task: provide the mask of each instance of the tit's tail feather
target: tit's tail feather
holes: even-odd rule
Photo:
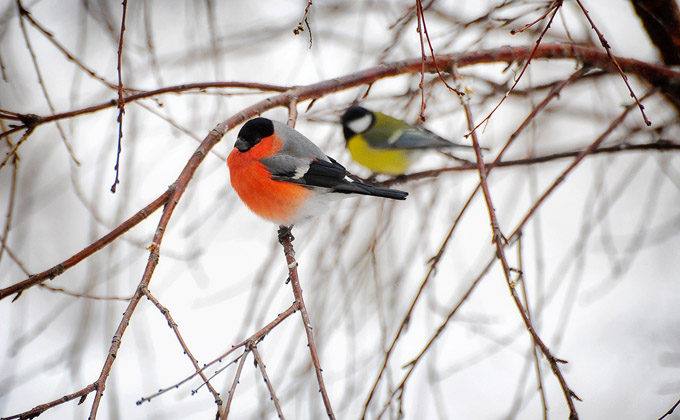
[[[357,182],[353,182],[345,184],[339,185],[334,188],[334,192],[352,194],[352,193],[386,198],[400,200],[405,200],[408,195],[408,192],[392,189],[376,187]]]

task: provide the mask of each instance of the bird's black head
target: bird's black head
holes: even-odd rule
[[[347,109],[341,118],[344,136],[347,141],[356,134],[365,132],[375,123],[375,115],[367,109],[356,105]]]
[[[241,152],[246,152],[256,145],[264,138],[271,136],[274,132],[274,126],[271,120],[262,117],[258,117],[247,121],[240,130],[234,146]]]

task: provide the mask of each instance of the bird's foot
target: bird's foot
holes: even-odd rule
[[[278,235],[278,239],[279,243],[283,244],[284,238],[289,237],[291,242],[295,239],[293,235],[292,236],[292,231],[293,225],[287,226],[281,225],[279,226]]]

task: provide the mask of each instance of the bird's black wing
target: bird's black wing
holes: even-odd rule
[[[336,193],[355,194],[370,195],[401,200],[405,199],[408,193],[402,191],[376,187],[357,182],[351,179],[348,175],[348,171],[340,164],[332,158],[329,157],[329,161],[318,159],[312,160],[309,164],[308,168],[302,176],[292,176],[292,172],[281,174],[273,174],[272,179],[301,184],[310,187],[316,187],[327,188]]]

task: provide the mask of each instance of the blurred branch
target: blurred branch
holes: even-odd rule
[[[568,174],[588,155],[593,153],[606,138],[619,126],[620,126],[634,105],[628,105],[618,117],[612,121],[602,134],[593,141],[589,147],[579,152],[571,164],[558,176],[550,187],[542,194],[515,229],[507,240],[511,243],[518,238],[524,226],[533,215],[538,208],[557,186],[563,182]],[[642,101],[651,95],[647,94],[642,97]]]
[[[29,13],[23,6],[20,0],[16,0],[16,4],[19,11],[19,18],[20,26],[27,50],[30,54],[35,72],[38,79],[38,83],[41,88],[43,95],[50,110],[54,115],[55,109],[50,96],[45,85],[41,70],[24,24],[24,17]],[[78,165],[80,164],[73,151],[72,147],[68,141],[61,125],[57,123],[57,128],[63,143],[67,150],[72,160]]]
[[[644,27],[653,43],[659,51],[665,64],[672,65],[680,65],[680,9],[676,0],[630,0],[636,13],[642,22]]]
[[[45,289],[55,293],[61,293],[72,297],[88,299],[94,300],[109,301],[130,301],[133,297],[109,296],[100,296],[88,294],[78,293],[72,292],[61,288],[49,286],[45,284],[39,284],[38,286]]]
[[[611,154],[627,152],[655,151],[662,152],[680,152],[680,142],[662,139],[652,143],[636,144],[622,144],[614,146],[597,148],[588,154],[590,155]],[[383,181],[374,183],[385,187],[421,179],[431,178],[447,172],[463,172],[476,170],[478,166],[471,164],[465,164],[451,167],[440,168],[415,172],[408,174],[396,176]],[[584,149],[567,152],[562,152],[520,159],[506,160],[485,164],[487,169],[540,164],[562,159],[576,157],[585,150]]]
[[[425,355],[436,342],[446,329],[450,322],[459,310],[472,294],[481,281],[489,272],[495,262],[495,258],[492,258],[475,279],[463,295],[454,306],[426,344],[416,356],[402,367],[408,368],[407,372],[403,375],[402,379],[396,389],[391,393],[391,397],[385,405],[379,417],[386,411],[394,397],[399,393],[399,399],[403,401],[403,394],[405,393],[407,381],[411,376],[419,362],[423,360]]]
[[[111,89],[117,89],[116,85],[107,81],[93,70],[89,68],[84,64],[73,54],[66,49],[62,44],[57,41],[52,33],[48,31],[45,27],[35,20],[30,12],[25,9],[23,9],[22,15],[28,22],[44,35],[46,39],[52,43],[66,58],[88,74],[92,78],[99,81]]]
[[[680,9],[676,0],[631,0],[635,11],[640,19],[652,42],[660,52],[663,62],[668,65],[680,65]],[[680,87],[676,85],[664,92],[666,97],[676,109],[680,113]]]
[[[429,262],[430,266],[426,275],[421,283],[406,312],[389,347],[385,352],[382,364],[377,376],[373,383],[363,407],[361,418],[362,420],[366,418],[369,408],[378,386],[384,375],[391,356],[402,334],[405,330],[410,320],[423,291],[433,276],[448,244],[452,237],[455,230],[466,211],[469,207],[476,193],[477,189],[475,189],[459,212],[441,245],[436,255],[431,258]],[[417,363],[408,363],[412,366],[402,382],[405,385],[406,380],[415,367]],[[472,293],[478,282],[476,280],[464,296],[466,298]],[[383,413],[391,403],[392,398],[383,407]],[[401,386],[392,393],[392,397],[396,394],[397,390],[403,392],[403,387]],[[456,313],[457,309],[450,313],[449,320]],[[422,354],[428,349],[430,344],[428,343]],[[439,330],[441,332],[446,324],[445,322]],[[463,298],[457,306],[461,305],[465,300]],[[438,334],[430,341],[433,342]]]

